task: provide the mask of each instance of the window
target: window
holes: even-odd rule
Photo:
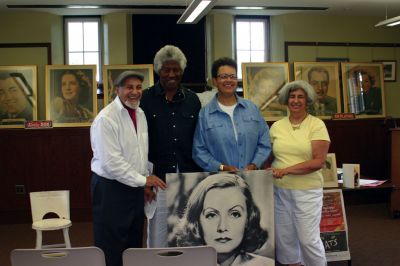
[[[241,64],[244,62],[266,62],[269,58],[268,50],[269,44],[268,32],[269,32],[269,17],[253,17],[249,18],[237,16],[235,20],[236,48],[236,58],[238,65],[238,78],[242,80],[242,73]]]
[[[99,81],[101,70],[101,61],[100,38],[99,40],[100,32],[100,17],[65,17],[64,22],[65,34],[65,52],[66,64],[73,65],[96,65],[97,69],[96,80]]]

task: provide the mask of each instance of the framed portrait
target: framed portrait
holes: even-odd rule
[[[289,80],[289,66],[287,62],[280,63],[276,62],[265,62],[263,63],[242,63],[243,88],[244,98],[248,99],[256,104],[259,108],[263,116],[266,121],[275,121],[287,115],[287,107],[278,103],[278,95],[280,90]]]
[[[104,95],[104,105],[111,103],[114,99],[116,95],[114,84],[114,80],[123,72],[129,70],[136,71],[144,75],[143,88],[144,89],[154,85],[154,81],[153,66],[152,64],[139,64],[135,65],[103,65],[103,73]]]
[[[340,92],[339,69],[339,63],[335,62],[294,62],[294,72],[295,80],[303,80],[308,82],[315,90],[317,97],[313,105],[310,105],[308,110],[310,114],[317,116],[323,119],[330,119],[332,115],[341,112],[341,99]]]
[[[326,158],[325,163],[321,170],[322,170],[322,174],[324,179],[324,188],[334,187],[338,187],[338,182],[337,169],[336,158],[335,153],[328,153]]]
[[[46,119],[53,121],[53,127],[67,127],[90,126],[97,113],[97,94],[96,65],[47,65],[45,71],[46,75],[46,88],[45,92],[46,104]]]
[[[342,75],[342,84],[344,104],[344,112],[349,113],[354,113],[357,118],[377,118],[386,116],[386,109],[384,93],[383,68],[383,65],[379,63],[341,63]]]
[[[188,173],[166,174],[168,188],[166,195],[168,211],[168,247],[202,246],[207,245],[215,248],[218,257],[230,252],[235,257],[234,261],[246,261],[253,265],[275,266],[274,208],[273,191],[273,179],[271,171],[258,170],[254,171],[206,173]]]
[[[383,73],[384,81],[389,82],[395,82],[396,80],[397,62],[396,60],[373,60],[373,62],[381,63],[383,66]]]
[[[37,115],[38,111],[37,106],[37,66],[29,65],[24,66],[0,66],[0,128],[23,128],[26,121],[37,120]]]

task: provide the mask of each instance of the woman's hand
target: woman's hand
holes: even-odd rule
[[[286,175],[289,174],[289,171],[285,169],[278,169],[274,168],[270,168],[266,170],[271,170],[274,178],[279,179],[284,178],[282,177]]]
[[[237,168],[237,167],[229,165],[223,165],[223,171],[235,172],[240,170]]]
[[[257,168],[256,164],[252,163],[248,164],[244,169],[245,170],[257,170]]]

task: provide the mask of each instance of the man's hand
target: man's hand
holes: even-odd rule
[[[145,187],[155,187],[156,189],[160,188],[164,190],[166,187],[166,186],[165,182],[161,180],[161,179],[154,175],[151,175],[146,177],[146,182]]]
[[[156,199],[156,194],[152,189],[151,187],[147,186],[145,186],[144,189],[144,199],[145,203],[149,202],[150,203],[154,200]]]

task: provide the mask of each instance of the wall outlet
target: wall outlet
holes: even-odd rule
[[[24,195],[25,193],[25,186],[23,185],[15,185],[15,193],[18,195]]]

